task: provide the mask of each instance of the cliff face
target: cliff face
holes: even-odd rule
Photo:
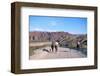
[[[82,34],[81,35],[75,34],[71,34],[67,32],[45,32],[33,31],[35,32],[31,32],[30,31],[29,36],[30,41],[53,41],[54,40],[59,42],[60,46],[65,46],[72,47],[76,47],[77,40],[78,41],[84,42],[85,40],[87,43],[87,35],[85,34],[86,35]],[[82,43],[82,44],[83,44],[84,43]],[[86,46],[86,43],[85,44]]]

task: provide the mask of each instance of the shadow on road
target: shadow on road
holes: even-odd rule
[[[51,51],[47,49],[44,49],[42,50],[49,53]]]
[[[82,53],[87,56],[87,48],[69,48],[72,49],[76,50]]]

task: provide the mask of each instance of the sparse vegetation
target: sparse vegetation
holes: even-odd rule
[[[51,45],[44,45],[40,46],[29,46],[29,56],[33,55],[35,50],[43,47],[49,46]]]

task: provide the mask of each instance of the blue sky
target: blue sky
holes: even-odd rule
[[[52,32],[56,32],[61,31],[68,32],[74,34],[86,34],[87,32],[87,18],[72,17],[61,17],[47,16],[29,16],[29,29],[30,33],[32,31],[41,31]]]

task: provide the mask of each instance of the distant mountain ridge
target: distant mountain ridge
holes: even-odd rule
[[[37,31],[33,31],[35,32],[30,32],[29,34],[33,41],[46,41],[59,40],[59,38],[63,37],[61,36],[66,36],[71,35],[67,32],[45,32]]]

